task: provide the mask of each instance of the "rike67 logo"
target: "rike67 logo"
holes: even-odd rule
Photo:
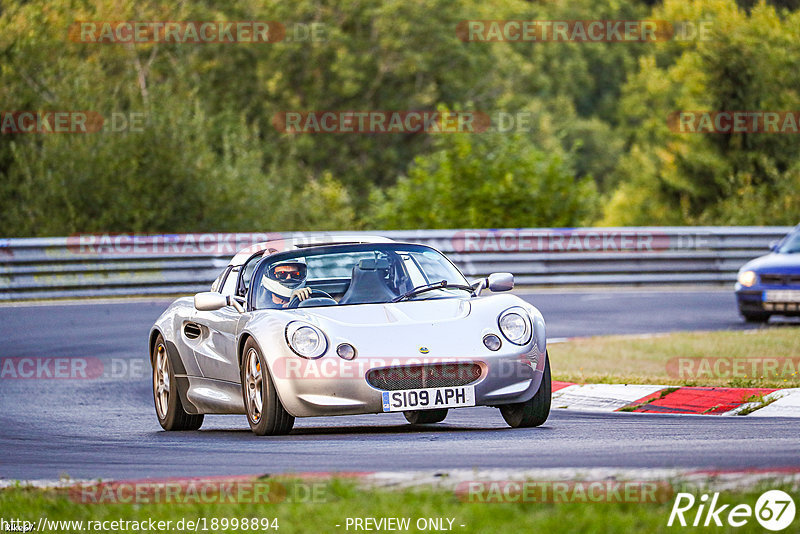
[[[709,498],[709,494],[704,494],[697,500],[693,494],[681,492],[677,494],[667,525],[670,527],[674,525],[699,527],[718,526],[742,527],[754,517],[759,524],[764,528],[771,531],[782,531],[793,523],[796,512],[795,503],[791,496],[782,490],[768,490],[758,498],[754,508],[747,504],[739,504],[734,506],[730,504],[718,505],[719,493],[715,493]]]

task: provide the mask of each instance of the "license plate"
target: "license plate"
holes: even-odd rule
[[[800,290],[765,290],[763,296],[763,302],[800,302]]]
[[[388,412],[460,407],[475,406],[475,399],[474,386],[462,386],[458,387],[451,387],[416,389],[396,391],[382,391],[383,403],[383,411]]]

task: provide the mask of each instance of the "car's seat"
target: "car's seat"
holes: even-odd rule
[[[387,302],[397,296],[387,285],[386,278],[390,266],[388,259],[364,259],[359,261],[357,265],[353,267],[351,282],[347,290],[340,300],[338,304],[353,304],[383,302]]]

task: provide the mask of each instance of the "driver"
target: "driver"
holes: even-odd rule
[[[307,264],[302,260],[292,259],[270,266],[267,273],[262,279],[262,285],[266,291],[267,308],[286,308],[291,300],[296,297],[301,302],[309,298],[312,292],[311,288],[305,287],[307,272]]]

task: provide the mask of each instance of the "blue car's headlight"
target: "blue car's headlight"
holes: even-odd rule
[[[750,270],[741,271],[738,275],[738,280],[739,284],[745,287],[751,287],[757,283],[757,275],[754,271]]]
[[[507,310],[501,314],[498,320],[498,324],[501,332],[510,342],[519,345],[525,345],[530,341],[532,332],[530,318],[526,312],[521,308],[518,307]]]
[[[293,321],[286,326],[286,340],[289,347],[297,354],[302,357],[310,359],[318,358],[325,354],[327,347],[327,340],[323,332],[318,328],[310,324],[298,321]]]

